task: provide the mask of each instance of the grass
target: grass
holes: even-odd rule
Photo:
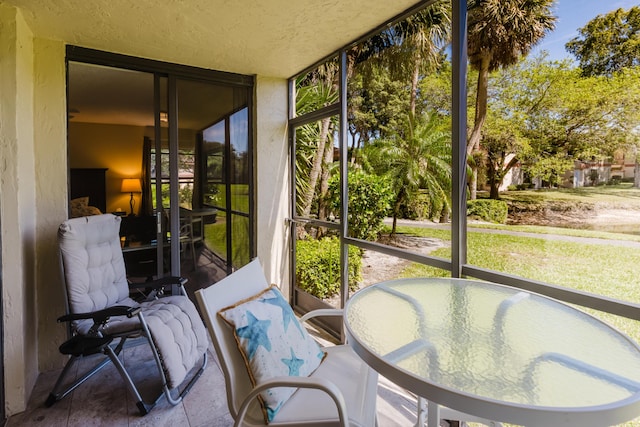
[[[611,185],[592,187],[584,187],[568,189],[537,190],[509,191],[501,193],[501,199],[508,201],[516,201],[526,203],[557,202],[573,202],[587,204],[605,203],[609,206],[614,207],[623,207],[640,209],[640,189],[632,187],[632,183],[622,183],[617,185]]]
[[[640,289],[637,268],[640,263],[640,251],[622,248],[612,245],[600,245],[584,243],[546,240],[542,238],[473,232],[468,232],[468,260],[470,264],[481,267],[610,297],[633,302],[640,302]],[[589,311],[593,314],[617,327],[630,336],[636,341],[640,343],[640,328],[638,322],[605,313]],[[449,242],[451,238],[449,230],[438,230],[413,227],[399,227],[397,231],[409,235],[436,238]],[[402,277],[431,276],[448,276],[450,272],[418,264],[413,264],[402,273]],[[451,259],[451,251],[449,247],[434,250],[430,255]]]

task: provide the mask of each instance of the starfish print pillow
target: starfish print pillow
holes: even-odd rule
[[[320,365],[326,354],[300,323],[277,287],[273,285],[260,293],[236,305],[222,309],[217,314],[234,329],[234,335],[254,387],[269,379],[281,376],[309,376]],[[261,393],[259,398],[267,424],[271,422],[284,403],[295,392],[296,388],[279,387],[268,389]]]

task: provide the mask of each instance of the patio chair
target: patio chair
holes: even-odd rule
[[[209,287],[196,291],[196,297],[210,334],[226,383],[228,408],[236,426],[308,426],[355,426],[370,427],[376,425],[377,373],[371,369],[346,345],[338,345],[321,348],[306,332],[302,323],[315,315],[342,315],[341,310],[319,310],[306,314],[299,322],[277,288],[268,284],[258,259]],[[286,365],[284,375],[277,370],[280,365]],[[309,374],[303,374],[303,367],[310,364]],[[257,335],[249,336],[253,325]],[[278,400],[277,393],[283,393],[284,397]],[[268,329],[262,329],[263,335],[258,331],[267,324]],[[284,357],[276,354],[283,349]],[[291,361],[296,362],[293,371]]]
[[[187,281],[181,278],[168,277],[139,285],[156,291],[140,303],[130,298],[130,290],[126,277],[124,261],[119,238],[120,218],[110,214],[96,216],[75,218],[66,221],[59,226],[58,239],[67,305],[67,314],[59,318],[58,322],[69,322],[71,337],[60,346],[60,352],[70,357],[45,403],[48,407],[67,395],[110,362],[114,364],[126,385],[142,415],[147,414],[163,394],[172,405],[179,403],[206,367],[208,340],[205,327],[193,303],[187,298],[182,285]],[[149,345],[161,380],[161,388],[151,401],[143,399],[137,387],[118,356],[129,338]],[[103,353],[96,365],[70,384],[66,378],[72,368],[81,358]],[[166,288],[176,286],[180,289],[181,295],[163,296]],[[180,392],[180,387],[189,375],[193,377]],[[198,360],[203,360],[200,369],[196,367]]]

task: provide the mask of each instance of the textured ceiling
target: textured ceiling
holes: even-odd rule
[[[412,6],[417,0],[177,0],[0,0],[21,10],[23,17],[37,37],[63,41],[69,44],[118,53],[230,72],[288,78]]]

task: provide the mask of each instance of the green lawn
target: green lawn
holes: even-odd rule
[[[500,194],[502,200],[509,201],[517,201],[530,203],[543,202],[557,202],[598,203],[606,203],[612,207],[623,207],[640,209],[640,189],[632,187],[632,183],[622,183],[618,185],[611,185],[592,187],[584,187],[568,189],[509,191]]]

